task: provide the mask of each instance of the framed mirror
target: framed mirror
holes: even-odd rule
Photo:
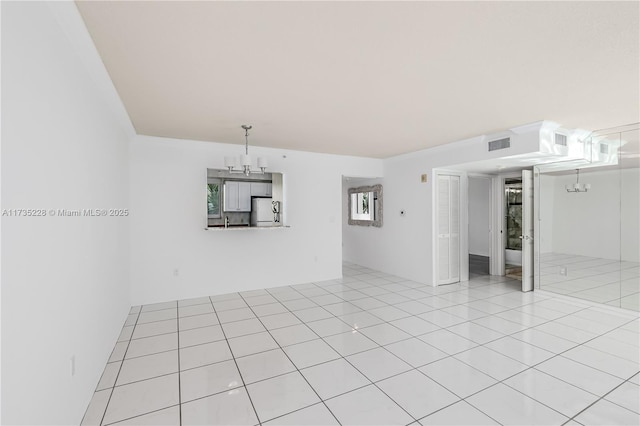
[[[348,189],[348,224],[351,225],[381,227],[383,222],[383,196],[382,185],[378,185],[357,187]]]

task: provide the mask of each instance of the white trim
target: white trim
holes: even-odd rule
[[[533,201],[534,205],[533,210],[534,232],[534,239],[533,282],[533,291],[536,291],[540,289],[540,233],[540,170],[539,166],[533,166],[534,199]]]
[[[491,227],[493,231],[491,235],[490,254],[490,275],[494,275],[503,276],[505,272],[504,247],[504,240],[503,236],[504,232],[504,178],[500,176],[492,177],[490,210],[491,220]]]
[[[522,292],[534,291],[534,277],[535,273],[534,260],[535,247],[533,242],[537,240],[534,229],[535,225],[535,193],[533,171],[529,169],[522,169],[522,176],[522,245],[521,249],[522,259]]]
[[[1,318],[5,318],[2,314],[2,288],[5,288],[1,285],[2,281],[2,265],[0,261],[0,325],[3,319]],[[0,188],[2,188],[1,182],[2,180],[1,166],[2,162],[2,149],[0,149]],[[2,390],[0,385],[0,419],[2,419]],[[0,341],[0,365],[5,365],[1,362],[2,360],[2,345]],[[2,223],[5,221],[0,221],[0,241],[2,241]],[[1,58],[2,35],[2,31],[0,31],[0,56]],[[2,21],[2,2],[0,2],[0,24]],[[0,195],[0,209],[3,209],[2,198]],[[2,251],[2,244],[0,244],[0,259],[2,259],[1,253]],[[1,368],[0,370],[0,383],[3,383],[1,379],[2,375]],[[0,66],[0,83],[2,80],[1,76],[2,72],[1,68]],[[0,146],[1,148],[2,136],[0,131]],[[0,99],[3,99],[1,95],[2,90],[0,84]],[[2,117],[1,110],[1,106],[2,102],[0,102],[0,117]]]
[[[474,172],[467,172],[467,174],[468,178],[487,179],[491,180],[490,179],[496,176],[495,174],[484,173]]]
[[[459,273],[460,281],[469,281],[469,250],[468,231],[469,225],[468,202],[468,178],[466,173],[460,174],[460,198],[459,202],[460,218],[459,249],[460,263],[460,269]]]

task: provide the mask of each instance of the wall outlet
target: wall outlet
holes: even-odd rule
[[[174,277],[178,277],[179,275],[179,270],[180,269],[176,268],[173,271],[173,275]]]
[[[76,369],[75,355],[72,355],[70,358],[70,373],[72,377],[75,375]]]
[[[560,275],[566,276],[567,274],[567,268],[565,267],[561,267],[560,270]]]

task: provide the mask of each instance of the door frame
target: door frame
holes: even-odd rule
[[[467,198],[466,200],[467,222],[469,217],[468,208],[469,208],[468,195],[468,178],[483,179],[489,181],[489,221],[488,225],[489,229],[489,236],[488,240],[489,252],[489,275],[495,275],[492,270],[492,265],[494,256],[493,249],[493,245],[494,231],[495,227],[493,218],[495,214],[494,212],[495,206],[492,200],[495,192],[493,184],[493,179],[495,175],[480,173],[475,173],[469,172],[467,175]],[[469,225],[467,225],[466,231],[468,240]],[[469,249],[468,246],[466,256],[469,257]]]
[[[535,250],[534,245],[534,241],[536,241],[534,228],[535,220],[535,205],[534,172],[530,169],[522,169],[522,176],[522,257],[522,292],[534,291],[534,274],[535,270],[534,263],[534,256]]]
[[[492,209],[491,213],[492,227],[495,231],[491,236],[492,240],[490,246],[491,257],[490,262],[490,275],[494,275],[505,276],[505,260],[506,239],[505,230],[506,226],[505,211],[505,198],[504,187],[506,179],[522,178],[522,170],[512,172],[502,173],[492,178]]]

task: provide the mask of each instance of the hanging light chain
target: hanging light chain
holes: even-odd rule
[[[249,130],[253,127],[250,125],[243,125],[241,126],[244,130],[245,128],[245,154],[248,155],[248,142]]]

